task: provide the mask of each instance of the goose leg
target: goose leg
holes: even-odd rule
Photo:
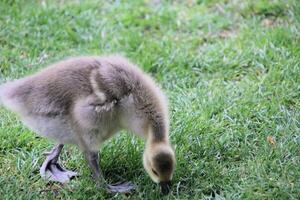
[[[134,184],[133,184],[129,182],[121,182],[113,184],[107,184],[103,176],[98,163],[99,158],[98,153],[94,152],[87,152],[85,153],[87,161],[92,172],[92,175],[94,179],[99,185],[105,187],[108,192],[113,193],[118,193],[116,192],[123,193],[128,193],[135,188]]]
[[[65,183],[69,181],[71,181],[69,180],[77,175],[77,173],[76,172],[70,171],[65,169],[57,163],[61,151],[63,147],[63,144],[60,144],[56,146],[49,152],[45,153],[45,155],[47,155],[46,159],[43,163],[40,169],[40,173],[43,178],[47,180],[56,181],[61,183]]]

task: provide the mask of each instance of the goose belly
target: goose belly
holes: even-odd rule
[[[21,116],[23,123],[38,134],[42,136],[50,139],[62,144],[76,144],[76,139],[71,127],[68,121],[62,117],[61,117],[33,116],[28,115],[26,116]]]

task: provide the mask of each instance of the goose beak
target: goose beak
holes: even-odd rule
[[[159,183],[161,188],[161,191],[163,195],[167,195],[170,191],[171,187],[171,181],[164,181]]]

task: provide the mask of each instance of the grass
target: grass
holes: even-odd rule
[[[122,53],[153,75],[166,91],[170,101],[171,123],[170,138],[176,150],[178,164],[174,177],[172,193],[163,199],[300,199],[300,20],[300,9],[298,0],[234,0],[160,1],[156,0],[138,1],[61,1],[5,0],[0,2],[0,82],[28,75],[53,62],[69,56],[96,54]],[[2,199],[155,199],[160,198],[159,187],[153,183],[143,170],[141,158],[143,149],[143,141],[127,134],[120,134],[105,144],[101,151],[101,165],[105,175],[110,182],[119,180],[117,174],[123,178],[134,182],[138,187],[134,194],[127,196],[119,194],[111,196],[96,188],[90,177],[90,173],[81,153],[74,147],[66,147],[61,160],[67,168],[76,169],[81,176],[65,185],[44,182],[39,175],[39,167],[44,159],[43,152],[50,149],[53,144],[47,140],[38,137],[24,126],[13,113],[0,108],[0,195]]]

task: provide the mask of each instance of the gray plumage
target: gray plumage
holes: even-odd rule
[[[159,148],[158,155],[161,150],[164,154],[170,154],[175,164],[174,153],[169,144],[168,135],[169,126],[167,104],[166,99],[161,91],[151,78],[140,70],[139,68],[121,56],[115,56],[101,57],[92,56],[88,57],[81,57],[68,59],[52,65],[35,74],[0,86],[0,97],[4,106],[19,114],[22,121],[30,128],[41,135],[54,140],[61,144],[71,143],[77,145],[85,152],[94,152],[98,151],[102,143],[120,130],[125,129],[129,130],[151,142],[151,146],[156,143],[161,143],[166,147]],[[173,162],[170,170],[173,172]]]

